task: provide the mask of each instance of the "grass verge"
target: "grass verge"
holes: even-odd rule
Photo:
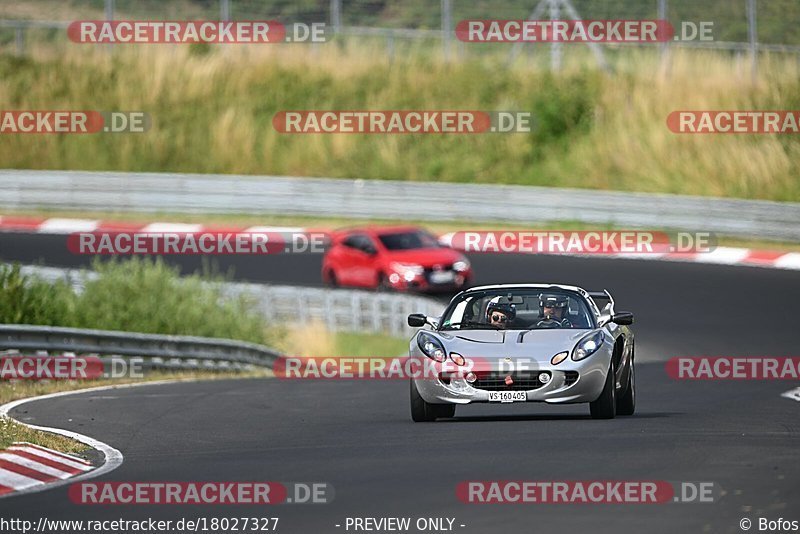
[[[337,356],[362,357],[393,357],[408,351],[408,340],[383,334],[368,334],[348,332],[332,332],[325,329],[324,325],[314,323],[293,327],[287,327],[285,336],[277,345],[278,350],[287,355],[298,356],[330,357]]]

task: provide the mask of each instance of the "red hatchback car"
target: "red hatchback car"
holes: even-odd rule
[[[457,251],[440,244],[434,236],[422,229],[414,227],[368,227],[341,231],[334,234],[323,259],[322,274],[323,283],[333,286],[366,287],[390,290],[437,291],[460,290],[468,285],[472,278],[472,268],[466,257]]]

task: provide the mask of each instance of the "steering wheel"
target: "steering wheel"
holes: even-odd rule
[[[560,321],[551,317],[546,317],[535,324],[537,328],[568,328],[573,327],[569,319],[565,318]]]

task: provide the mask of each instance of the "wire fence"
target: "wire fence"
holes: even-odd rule
[[[457,40],[454,29],[459,21],[474,19],[498,19],[502,20],[541,19],[667,20],[680,32],[683,23],[712,22],[712,41],[687,41],[645,45],[663,56],[671,46],[713,49],[751,58],[755,70],[759,54],[764,52],[800,54],[800,26],[795,23],[800,6],[796,0],[594,0],[490,0],[479,2],[460,0],[409,0],[399,4],[383,0],[300,0],[293,2],[273,0],[75,0],[71,2],[32,0],[0,5],[0,47],[11,48],[23,55],[30,41],[66,42],[65,29],[72,20],[259,20],[276,19],[284,23],[324,23],[331,26],[336,40],[352,40],[360,47],[383,46],[388,58],[415,50],[454,60],[500,54],[512,60],[542,61],[555,69],[559,68],[564,54],[577,54],[587,47],[576,43],[524,44],[498,43],[467,43]],[[607,54],[610,61],[632,47],[608,43],[597,47],[603,57],[597,61],[605,66]]]
[[[368,291],[227,282],[222,284],[225,296],[246,296],[253,304],[255,310],[262,314],[268,323],[284,325],[289,324],[299,325],[320,324],[333,331],[385,334],[401,337],[410,337],[416,329],[408,326],[407,318],[410,313],[423,313],[432,317],[439,317],[444,310],[445,304],[441,301],[417,295],[372,292]],[[37,266],[22,266],[22,272],[51,282],[64,280],[78,292],[82,291],[85,281],[96,275],[90,271]]]

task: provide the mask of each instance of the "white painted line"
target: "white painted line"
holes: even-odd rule
[[[69,467],[83,471],[89,471],[93,467],[57,456],[48,452],[28,447],[11,446],[6,450],[15,451],[23,451],[41,458],[53,461]]]
[[[800,387],[793,389],[785,392],[781,394],[781,396],[787,398],[800,402]]]
[[[13,488],[16,490],[21,490],[31,489],[39,486],[43,486],[45,483],[39,480],[34,479],[0,468],[0,485]],[[5,495],[15,495],[21,493],[17,491],[16,492],[7,494]]]
[[[66,472],[38,462],[17,455],[5,453],[0,453],[0,459],[46,474],[61,479],[70,477],[71,473]]]
[[[78,219],[56,218],[50,218],[40,224],[37,231],[40,233],[65,234],[75,232],[90,232],[96,230],[99,223],[99,220]]]
[[[204,226],[200,224],[168,223],[162,222],[155,222],[145,226],[138,231],[144,233],[150,232],[153,233],[195,233],[203,231]]]
[[[773,266],[778,268],[787,269],[800,270],[800,253],[796,252],[791,252],[793,253],[788,253],[778,258],[773,262]]]

